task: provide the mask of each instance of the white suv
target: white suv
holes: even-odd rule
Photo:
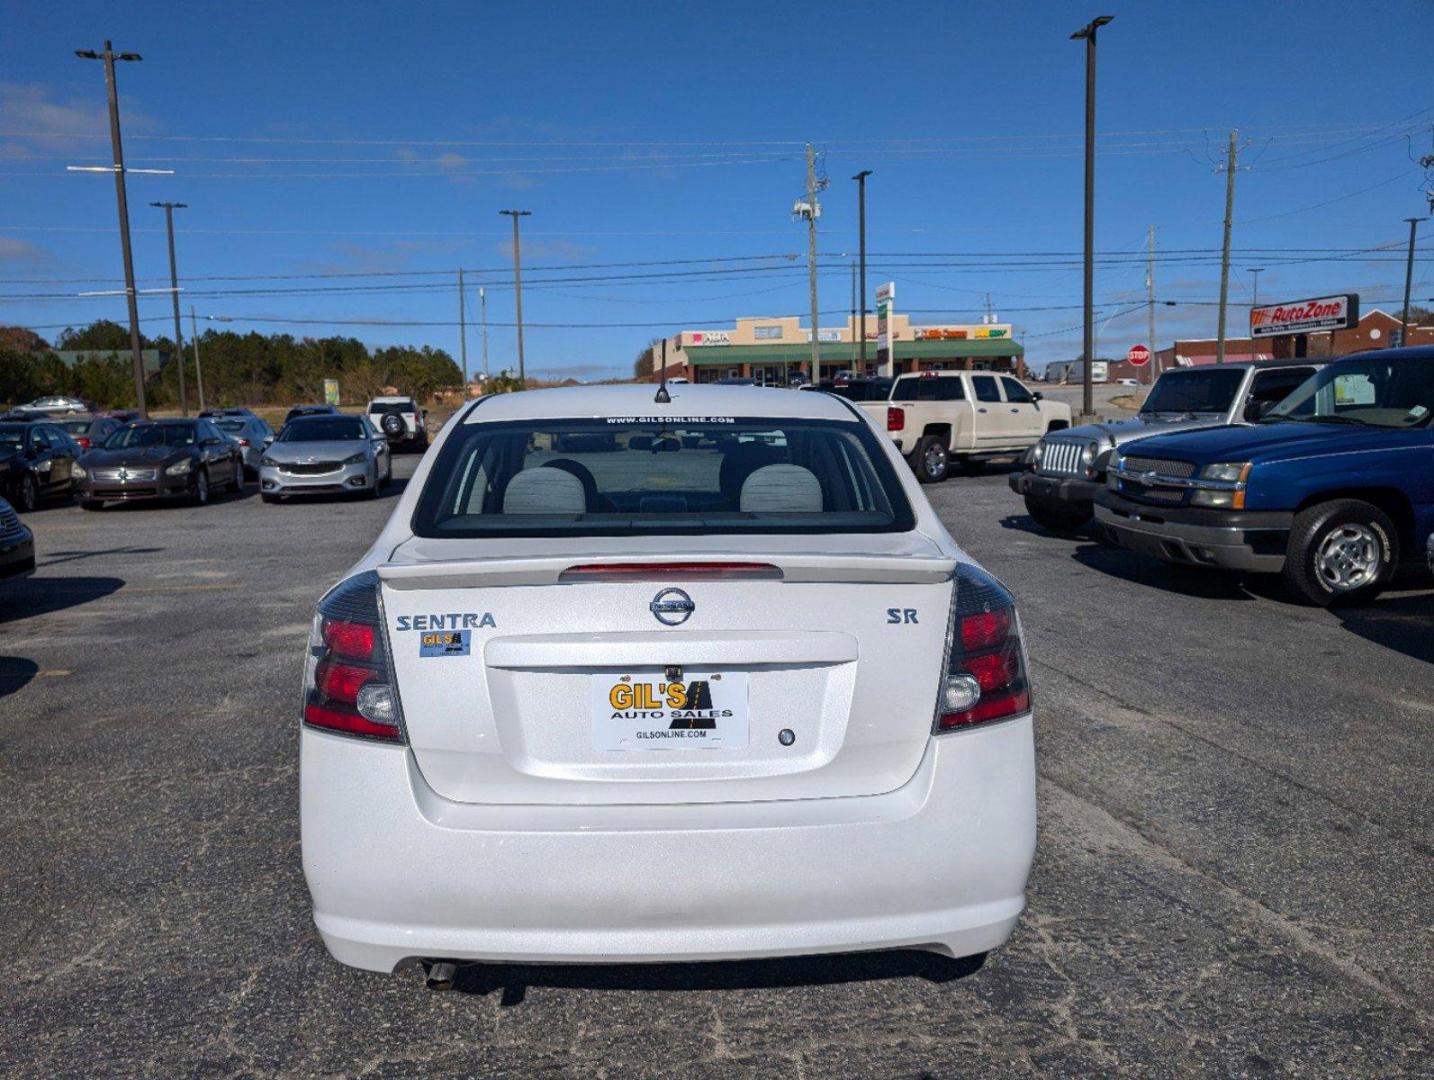
[[[708,960],[896,948],[972,957],[1005,943],[1021,911],[1035,844],[1035,764],[1026,659],[1012,595],[957,547],[885,433],[843,398],[792,390],[669,384],[671,402],[656,402],[651,384],[562,388],[488,397],[467,405],[438,435],[369,553],[319,603],[307,654],[300,753],[302,857],[318,931],[338,961],[379,972],[420,960],[442,986],[458,961],[581,962]]]
[[[428,445],[426,414],[409,396],[379,396],[370,401],[366,409],[370,423],[388,439],[391,447],[404,447],[422,452]]]

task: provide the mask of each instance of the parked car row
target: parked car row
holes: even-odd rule
[[[13,411],[0,421],[0,495],[9,499],[16,511],[29,513],[45,500],[77,498],[84,509],[97,511],[110,503],[152,500],[185,500],[202,505],[219,491],[243,492],[246,479],[257,478],[264,502],[283,501],[295,495],[342,493],[374,498],[392,478],[392,452],[399,447],[423,450],[428,440],[426,413],[409,398],[376,398],[363,415],[343,414],[331,405],[295,407],[277,435],[263,419],[247,408],[207,409],[194,419],[141,420],[136,413],[53,415],[36,409]]]
[[[1365,352],[1325,364],[1308,360],[1223,366],[1162,374],[1137,418],[1053,432],[1025,456],[1025,470],[1010,476],[1011,489],[1024,496],[1032,520],[1053,531],[1070,531],[1095,518],[1098,534],[1108,543],[1175,564],[1281,575],[1291,594],[1320,607],[1368,601],[1389,585],[1402,563],[1426,561],[1434,571],[1434,347]]]

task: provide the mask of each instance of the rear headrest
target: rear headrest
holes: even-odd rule
[[[540,468],[522,470],[510,480],[504,493],[502,510],[503,514],[582,514],[587,510],[583,485],[579,478],[564,470]]]
[[[738,501],[744,482],[753,471],[762,466],[776,462],[784,456],[782,452],[764,443],[749,442],[736,444],[725,452],[719,470],[719,489],[728,500]]]
[[[774,464],[758,468],[747,477],[741,489],[740,511],[754,513],[820,513],[823,509],[823,498],[819,482],[813,473],[805,467],[786,464]]]

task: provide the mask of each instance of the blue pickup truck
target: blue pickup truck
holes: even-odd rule
[[[1367,601],[1388,585],[1402,559],[1423,561],[1434,533],[1434,347],[1364,352],[1330,364],[1304,382],[1255,426],[1218,428],[1142,439],[1111,455],[1105,489],[1097,493],[1096,520],[1104,538],[1123,547],[1179,564],[1281,574],[1294,595],[1317,606]]]

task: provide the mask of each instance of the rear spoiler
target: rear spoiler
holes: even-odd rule
[[[953,558],[916,556],[802,554],[752,555],[735,564],[731,557],[691,558],[676,562],[669,556],[614,557],[610,554],[456,560],[422,564],[378,566],[377,573],[385,586],[402,591],[566,584],[600,580],[680,582],[684,580],[768,579],[791,583],[894,584],[932,584],[952,580],[958,562]]]

